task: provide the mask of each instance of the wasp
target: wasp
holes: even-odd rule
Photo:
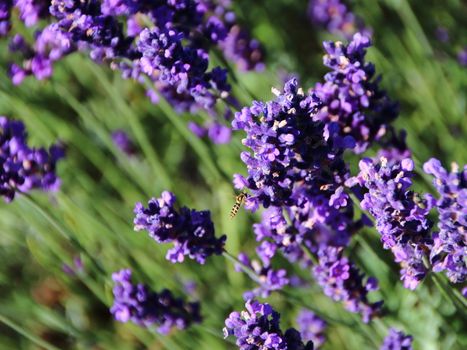
[[[244,202],[248,195],[246,192],[242,192],[236,196],[235,199],[235,203],[230,212],[230,217],[231,219],[235,217],[237,214],[240,208]]]

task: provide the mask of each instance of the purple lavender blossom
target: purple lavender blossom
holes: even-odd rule
[[[213,122],[209,127],[207,133],[210,139],[216,144],[225,144],[229,142],[231,138],[231,129],[228,127],[217,122]]]
[[[312,341],[314,345],[315,350],[319,349],[325,342],[326,338],[324,333],[327,327],[326,322],[311,311],[306,309],[302,309],[297,317],[297,322],[300,333],[304,341]]]
[[[339,136],[339,126],[332,122],[326,124],[312,118],[319,105],[313,94],[304,94],[295,79],[285,83],[284,92],[274,91],[277,97],[275,101],[264,103],[258,102],[236,114],[232,127],[246,131],[248,137],[242,141],[253,153],[244,152],[241,156],[248,169],[248,178],[238,175],[234,175],[234,184],[237,189],[249,189],[250,195],[246,202],[246,207],[254,210],[261,205],[268,209],[264,212],[262,222],[254,226],[257,241],[262,242],[257,253],[267,266],[278,250],[293,262],[299,262],[305,267],[312,265],[304,249],[325,259],[315,269],[322,286],[329,291],[327,295],[344,301],[349,310],[362,313],[366,322],[376,314],[380,304],[370,304],[366,298],[367,292],[374,289],[375,282],[372,278],[364,285],[363,277],[355,266],[342,257],[341,251],[348,243],[351,235],[365,224],[364,218],[354,221],[353,205],[343,186],[349,175],[348,168],[342,158],[343,149],[354,147],[353,136]],[[327,266],[328,256],[332,249],[336,251],[334,255],[335,260],[330,265],[339,263],[352,269],[352,276],[355,280],[343,278],[337,286],[334,280],[325,275],[332,266]],[[334,294],[348,293],[338,298]]]
[[[349,185],[358,184],[367,191],[364,195],[361,204],[362,209],[367,210],[376,220],[376,228],[381,235],[381,240],[385,249],[389,249],[393,252],[395,259],[401,266],[401,277],[406,288],[415,289],[428,272],[423,261],[432,244],[430,232],[432,224],[427,217],[431,207],[431,201],[429,197],[423,199],[417,194],[410,190],[412,182],[414,164],[410,158],[397,162],[388,163],[387,159],[382,158],[379,163],[367,158],[359,162],[360,172],[357,177],[349,181]]]
[[[232,9],[232,0],[212,0],[210,1],[203,1],[207,7],[214,15],[210,17],[209,22],[216,23],[217,33],[216,37],[220,37],[218,44],[227,59],[235,63],[240,71],[263,71],[265,67],[264,62],[264,50],[259,41],[251,37],[250,33],[239,25],[236,20],[236,16]]]
[[[434,244],[430,254],[430,259],[434,272],[444,271],[450,280],[454,283],[461,283],[465,282],[467,275],[467,267],[466,263],[467,249],[467,165],[460,169],[457,164],[453,164],[450,172],[443,168],[439,160],[433,158],[424,164],[423,168],[425,172],[434,176],[433,183],[439,194],[439,198],[436,202],[435,206],[439,216],[439,220],[438,224],[439,232],[433,235]]]
[[[176,201],[175,195],[165,190],[158,199],[152,198],[148,203],[147,209],[140,203],[136,203],[134,211],[135,215],[134,224],[135,231],[139,231],[144,230],[148,231],[150,237],[159,243],[173,243],[174,245],[167,253],[166,258],[173,263],[184,262],[185,255],[201,264],[205,263],[206,258],[215,254],[217,255],[222,254],[226,236],[224,235],[216,239],[214,228],[209,211],[201,211],[191,210],[185,207],[178,209],[175,207]]]
[[[467,66],[467,47],[463,47],[458,53],[457,57],[459,64],[463,66]]]
[[[23,58],[22,65],[13,64],[10,68],[10,74],[14,84],[20,84],[25,77],[30,75],[34,75],[36,79],[41,80],[48,78],[52,75],[53,69],[52,67],[53,63],[59,60],[74,50],[72,42],[71,34],[60,31],[57,24],[51,24],[40,31],[36,32],[36,41],[31,48],[22,38],[20,46],[14,41],[18,41],[17,36],[10,44],[10,50],[21,54]]]
[[[151,30],[145,29],[141,32],[137,46],[138,51],[142,54],[140,62],[143,72],[151,76],[157,72],[161,82],[175,87],[178,94],[189,93],[199,104],[208,109],[213,107],[217,97],[209,91],[217,88],[219,94],[226,97],[228,95],[229,87],[226,81],[226,74],[224,70],[215,69],[207,72],[209,55],[203,49],[196,49],[182,44],[182,40],[186,37],[183,33],[172,29],[166,29],[162,30],[157,27]]]
[[[114,301],[110,311],[117,321],[126,323],[130,321],[142,327],[148,327],[157,326],[157,330],[162,334],[167,334],[172,328],[185,329],[192,324],[201,322],[200,309],[199,303],[187,303],[179,298],[175,298],[169,290],[165,289],[158,293],[150,290],[148,286],[140,283],[135,285],[131,282],[132,273],[130,269],[117,271],[111,276],[115,284],[113,289]]]
[[[235,336],[237,345],[240,350],[265,350],[269,349],[282,350],[313,350],[313,345],[312,341],[304,344],[298,331],[292,328],[283,333],[280,328],[280,316],[268,303],[262,304],[254,300],[250,300],[245,303],[246,310],[240,312],[232,312],[225,321],[224,336],[227,337],[231,335]]]
[[[44,30],[36,32],[36,42],[21,52],[22,58],[11,65],[10,72],[13,83],[20,84],[26,76],[32,75],[39,79],[47,79],[53,72],[53,63],[76,50],[88,52],[94,61],[109,63],[112,69],[119,69],[124,77],[152,84],[148,91],[155,89],[173,105],[175,110],[182,112],[204,109],[212,116],[218,115],[221,109],[228,111],[234,98],[230,96],[230,87],[227,81],[227,71],[219,67],[210,67],[210,50],[216,46],[222,49],[227,57],[235,61],[242,70],[258,70],[262,68],[263,52],[258,42],[250,38],[246,31],[238,26],[230,1],[185,0],[181,1],[166,0],[153,2],[142,1],[110,0],[99,1],[95,0],[83,1],[53,0],[50,4],[50,23]],[[49,0],[14,0],[20,11],[20,18],[29,26],[47,14]],[[216,143],[227,143],[230,139],[230,131],[213,118],[208,135]],[[10,26],[11,1],[1,3],[0,12],[0,35],[6,35]],[[226,103],[218,108],[218,102],[227,99]]]
[[[350,136],[354,139],[356,144],[353,150],[357,153],[362,153],[375,141],[380,141],[388,132],[389,124],[397,117],[398,111],[397,104],[390,100],[384,91],[380,90],[379,86],[380,78],[375,78],[375,69],[373,64],[365,61],[366,49],[371,46],[370,38],[357,32],[347,45],[337,42],[325,42],[324,46],[326,53],[323,60],[325,65],[333,70],[325,75],[325,82],[316,84],[313,91],[323,104],[314,118],[327,123],[336,123],[339,127],[338,133],[343,137]]]
[[[114,144],[120,151],[129,156],[134,156],[137,152],[136,147],[133,141],[129,136],[124,130],[119,129],[112,132],[112,133],[111,137]]]
[[[12,7],[13,5],[13,0],[5,0],[0,2],[0,38],[6,36],[9,32],[11,28],[11,22],[10,20]]]
[[[75,276],[80,273],[82,273],[84,269],[82,260],[79,256],[75,256],[73,259],[73,263],[72,264],[68,264],[64,263],[62,267],[63,272],[70,276]]]
[[[378,290],[378,285],[376,279],[368,278],[365,282],[363,275],[354,264],[342,255],[342,248],[329,247],[320,250],[318,253],[319,264],[313,267],[313,274],[318,283],[323,289],[325,294],[336,301],[343,301],[346,309],[352,312],[361,314],[364,322],[367,323],[374,317],[379,314],[382,304],[382,300],[374,303],[369,302],[367,297],[368,292]]]
[[[390,329],[379,350],[412,350],[412,337],[404,334],[404,333],[393,328]]]
[[[316,24],[323,28],[326,28],[330,33],[339,35],[345,38],[350,38],[358,31],[364,30],[362,23],[352,12],[348,10],[346,5],[340,0],[310,0],[308,8],[308,15],[313,24]]]
[[[271,267],[268,262],[263,262],[263,264],[256,260],[252,260],[244,253],[239,253],[238,259],[243,266],[251,270],[255,273],[256,277],[255,281],[259,283],[258,287],[251,291],[246,292],[243,296],[246,301],[258,297],[266,298],[274,291],[280,290],[285,286],[289,284],[289,281],[286,270],[282,269],[276,270]],[[241,266],[236,266],[236,271],[241,271]],[[272,256],[275,255],[273,251]]]
[[[443,43],[447,43],[449,40],[449,32],[447,28],[440,26],[436,28],[435,33],[437,40]]]
[[[24,124],[20,121],[10,120],[0,115],[0,194],[7,203],[14,199],[16,193],[26,193],[33,189],[40,189],[44,191],[57,191],[60,185],[60,180],[56,174],[56,162],[64,156],[63,149],[57,145],[51,146],[49,150],[42,148],[30,148],[27,144],[27,135]]]
[[[260,43],[256,40],[251,38],[248,32],[237,25],[233,25],[225,39],[220,44],[226,58],[236,63],[240,71],[250,71],[254,70],[259,72],[265,70],[264,59],[264,52]]]
[[[45,17],[49,15],[48,9],[50,4],[50,0],[14,0],[14,5],[18,8],[19,12],[20,19],[24,22],[26,26],[32,26],[36,24],[40,19]]]
[[[293,205],[293,198],[292,194],[297,185],[308,184],[318,191],[322,185],[331,184],[330,190],[336,189],[333,184],[339,181],[339,177],[345,176],[347,170],[340,156],[344,148],[353,146],[351,138],[340,138],[334,137],[336,126],[331,123],[326,126],[319,122],[314,121],[312,117],[319,105],[314,95],[304,93],[295,78],[285,84],[283,93],[274,89],[277,99],[265,103],[256,101],[250,107],[246,107],[235,114],[235,118],[232,124],[235,130],[244,130],[248,136],[241,142],[254,152],[242,152],[241,159],[247,165],[248,177],[244,178],[240,175],[235,175],[235,184],[238,189],[248,188],[251,194],[245,203],[248,209],[255,210],[261,203],[262,207],[289,205]]]

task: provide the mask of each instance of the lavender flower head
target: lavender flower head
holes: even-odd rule
[[[427,269],[424,265],[423,260],[427,255],[432,243],[430,232],[432,224],[427,217],[432,204],[431,197],[422,198],[417,194],[410,190],[413,174],[414,164],[410,157],[399,162],[389,162],[382,157],[379,163],[367,158],[359,162],[360,172],[356,178],[348,181],[349,185],[359,184],[366,192],[363,197],[361,203],[362,209],[367,210],[376,220],[376,228],[381,235],[381,240],[385,249],[389,249],[393,252],[395,259],[401,266],[401,277],[406,288],[415,289],[427,273]]]
[[[237,339],[236,343],[240,350],[265,350],[269,349],[282,350],[313,350],[313,345],[312,341],[304,344],[298,331],[292,328],[283,333],[279,327],[280,315],[268,303],[262,304],[254,300],[250,300],[245,303],[246,310],[240,312],[232,312],[225,321],[224,336],[227,337],[233,335]]]
[[[379,314],[382,305],[382,301],[371,303],[368,299],[368,292],[378,290],[378,285],[376,279],[368,278],[365,282],[364,276],[352,262],[342,255],[342,248],[329,247],[319,251],[318,255],[319,263],[313,267],[313,274],[318,283],[323,289],[325,294],[336,301],[343,301],[346,309],[352,312],[361,314],[364,322],[366,323]]]
[[[457,57],[459,64],[463,66],[467,66],[467,46],[465,46],[458,52]]]
[[[184,329],[188,327],[192,324],[201,322],[200,309],[199,303],[186,303],[182,299],[174,297],[172,293],[168,290],[162,290],[160,293],[152,291],[145,285],[140,283],[135,285],[131,282],[132,272],[128,268],[114,273],[112,277],[115,284],[113,289],[114,301],[110,311],[117,321],[126,323],[130,321],[142,327],[152,327],[156,326],[158,331],[162,334],[166,334],[173,328]]]
[[[205,51],[188,46],[183,45],[182,41],[185,37],[184,33],[171,29],[161,29],[157,28],[151,29],[144,29],[139,36],[137,47],[142,56],[140,61],[141,67],[143,72],[151,76],[157,72],[160,81],[175,88],[178,94],[188,93],[194,98],[197,103],[208,109],[213,107],[216,100],[216,96],[211,94],[209,90],[218,89],[217,93],[224,97],[227,97],[230,89],[226,81],[226,72],[220,68],[207,72],[209,55]]]
[[[159,243],[173,243],[174,245],[167,253],[166,258],[173,263],[184,262],[185,255],[201,264],[204,264],[207,258],[215,253],[217,255],[222,254],[226,236],[224,235],[216,239],[214,227],[209,211],[201,211],[191,210],[185,207],[178,209],[175,207],[176,201],[176,197],[168,191],[164,191],[158,199],[152,198],[148,203],[147,209],[139,202],[135,206],[134,230],[139,231],[144,230],[148,231],[150,237]]]
[[[404,334],[404,333],[393,328],[390,328],[388,334],[384,340],[382,346],[381,344],[380,350],[412,350],[412,337]]]
[[[300,333],[304,341],[312,341],[314,345],[314,349],[319,349],[325,342],[326,338],[324,333],[327,327],[326,322],[311,311],[306,309],[302,309],[297,317],[297,322]]]
[[[220,46],[223,50],[225,57],[230,60],[236,63],[239,70],[244,72],[253,70],[259,72],[263,71],[265,69],[264,58],[264,51],[259,41],[252,39],[247,31],[238,25],[234,25],[230,30],[225,40],[221,42]]]
[[[48,8],[50,4],[50,0],[15,0],[15,5],[18,9],[20,14],[20,19],[23,20],[26,26],[32,26],[36,24],[40,19],[45,17],[49,15]]]
[[[135,155],[137,151],[135,145],[133,141],[128,134],[123,130],[119,129],[112,132],[112,133],[111,137],[114,144],[120,151],[129,156],[131,156]]]
[[[313,91],[323,104],[314,118],[326,123],[335,122],[339,127],[339,133],[342,137],[351,136],[356,142],[354,153],[362,153],[375,141],[380,141],[388,131],[388,125],[397,117],[398,111],[397,104],[390,100],[384,91],[379,88],[380,78],[375,78],[375,69],[373,64],[365,61],[366,49],[371,46],[370,38],[364,34],[356,33],[347,45],[340,42],[323,42],[326,53],[323,59],[324,64],[332,70],[325,77],[325,84],[317,83]]]
[[[349,38],[358,31],[364,30],[362,23],[356,17],[352,12],[348,10],[346,5],[340,0],[310,0],[308,7],[308,16],[313,23],[327,29],[330,33],[339,35],[345,38]]]
[[[452,164],[452,171],[450,172],[443,168],[439,160],[433,158],[424,164],[423,168],[425,172],[434,176],[433,184],[440,195],[435,205],[439,215],[439,220],[438,225],[439,231],[434,237],[434,244],[430,256],[431,263],[435,272],[444,271],[450,280],[454,283],[461,283],[465,282],[467,275],[466,256],[467,258],[467,165],[462,169],[456,164]]]
[[[64,156],[63,149],[57,145],[51,146],[49,150],[42,148],[30,148],[27,144],[27,135],[24,124],[20,121],[10,120],[0,115],[0,195],[3,196],[5,201],[9,202],[13,200],[17,192],[26,193],[33,189],[40,189],[44,191],[57,191],[60,185],[60,180],[56,174],[56,162]]]
[[[347,171],[339,156],[345,147],[353,147],[352,138],[340,138],[334,137],[336,124],[324,125],[312,118],[319,104],[314,94],[305,94],[294,78],[285,84],[283,92],[273,89],[277,99],[265,103],[256,101],[250,107],[246,107],[235,114],[235,118],[232,124],[235,130],[244,130],[248,136],[241,142],[253,152],[242,152],[241,159],[247,165],[248,173],[247,179],[237,174],[234,178],[234,184],[237,189],[249,189],[251,195],[247,198],[246,205],[248,209],[255,210],[260,204],[266,208],[270,206],[289,206],[293,204],[293,191],[299,185],[306,184],[312,186],[317,190],[323,185],[336,182],[337,178]]]
[[[7,35],[9,32],[11,28],[11,22],[10,20],[12,7],[13,5],[13,1],[11,0],[0,1],[0,38]]]

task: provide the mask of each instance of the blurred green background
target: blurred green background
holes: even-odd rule
[[[230,349],[237,348],[222,337],[223,321],[231,311],[243,309],[242,293],[254,285],[247,277],[234,271],[232,264],[221,256],[209,259],[204,267],[190,261],[175,266],[164,259],[166,247],[158,245],[145,234],[132,231],[133,207],[136,201],[145,202],[165,189],[173,191],[181,203],[189,207],[212,210],[217,232],[227,234],[227,250],[235,255],[240,251],[253,252],[255,247],[251,225],[258,217],[242,210],[234,220],[229,220],[229,212],[234,202],[234,190],[229,180],[234,172],[245,172],[239,157],[242,134],[235,134],[231,144],[215,146],[192,135],[186,128],[186,121],[200,116],[179,116],[163,101],[158,105],[151,104],[140,85],[120,78],[118,74],[93,63],[85,56],[75,54],[56,64],[53,78],[42,83],[29,78],[19,87],[12,86],[6,73],[8,51],[3,41],[0,46],[0,114],[25,121],[32,145],[49,145],[59,138],[67,147],[67,157],[58,167],[63,183],[61,191],[53,195],[33,193],[33,202],[19,196],[12,204],[0,204],[0,349],[38,349],[53,346],[60,349]],[[408,131],[408,141],[418,165],[435,155],[447,165],[454,161],[465,165],[467,156],[466,69],[457,63],[456,54],[467,43],[466,4],[461,1],[413,0],[362,0],[349,2],[351,8],[374,31],[374,47],[369,50],[368,58],[383,77],[382,84],[392,98],[400,102],[401,114],[395,125]],[[373,298],[384,298],[387,313],[384,320],[367,325],[324,296],[307,273],[283,261],[277,262],[310,282],[309,289],[287,289],[287,294],[273,294],[268,300],[281,314],[283,328],[295,326],[295,316],[301,307],[308,307],[325,317],[329,324],[325,349],[376,349],[386,334],[388,325],[397,327],[414,336],[415,349],[466,349],[465,312],[451,303],[429,279],[413,293],[404,289],[398,279],[397,267],[381,246],[376,231],[369,230],[351,244],[348,252],[368,274],[378,277],[382,289]],[[300,77],[303,87],[309,88],[327,72],[322,63],[321,41],[336,38],[311,25],[305,14],[307,1],[283,0],[234,1],[241,20],[264,45],[267,53],[267,70],[262,73],[237,74],[243,85],[234,87],[244,106],[252,102],[244,87],[260,99],[271,99],[270,86],[280,87],[285,76],[295,74]],[[202,301],[203,324],[164,337],[132,325],[115,323],[107,309],[112,302],[111,272],[132,266],[136,278],[157,290],[168,288],[183,296],[186,283],[196,282],[197,288],[188,298]],[[138,145],[139,155],[127,158],[114,147],[110,135],[117,127],[127,130]],[[74,257],[81,257],[84,270],[71,277],[63,272],[63,263],[72,265]],[[437,42],[434,33],[438,25],[449,29],[450,43]],[[417,189],[429,190],[429,182],[418,178]]]

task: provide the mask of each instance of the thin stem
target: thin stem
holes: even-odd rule
[[[467,305],[465,301],[459,298],[454,294],[452,292],[451,288],[445,284],[442,278],[437,273],[431,272],[429,275],[436,286],[443,296],[449,301],[457,308],[460,310],[466,309]],[[430,264],[427,257],[423,257],[423,262],[426,268],[430,270]]]
[[[237,266],[244,272],[254,281],[259,284],[263,284],[262,283],[259,277],[254,270],[246,266],[235,257],[226,251],[224,249],[223,256],[225,257],[235,265]]]
[[[350,328],[354,328],[355,324],[354,322],[350,322],[327,315],[320,310],[316,308],[316,307],[305,302],[304,301],[288,291],[284,290],[278,290],[278,293],[286,297],[286,299],[294,303],[310,310],[318,316],[323,319],[327,322],[331,324],[336,324],[343,325]]]
[[[61,350],[56,347],[52,345],[31,333],[27,330],[17,324],[9,319],[7,317],[0,314],[0,322],[4,324],[31,341],[40,347],[45,349],[48,350]]]
[[[336,324],[340,324],[350,328],[354,329],[354,324],[348,322],[343,320],[334,318],[326,315],[312,306],[306,304],[291,293],[284,290],[278,290],[277,292],[285,297],[289,300],[293,301],[297,304],[299,304],[315,312],[319,316],[326,320],[327,322]],[[251,279],[259,284],[261,284],[259,277],[253,270],[243,264],[236,258],[226,251],[224,251],[223,256],[233,263],[241,268]]]
[[[131,109],[119,95],[113,85],[108,80],[106,76],[101,69],[100,69],[93,63],[88,65],[89,68],[102,84],[101,84],[115,104],[127,118],[130,127],[152,169],[153,173],[164,188],[168,188],[171,183],[171,179],[162,163],[161,159],[152,146],[140,121]]]
[[[53,226],[58,233],[62,235],[65,239],[69,241],[74,245],[81,251],[86,254],[95,267],[99,270],[100,273],[106,275],[105,271],[102,267],[95,259],[92,255],[88,253],[86,249],[82,246],[80,242],[74,238],[72,234],[71,234],[64,228],[45,210],[27,193],[22,193],[22,197],[40,214],[45,218],[47,222]]]
[[[229,183],[231,182],[229,175],[225,173],[219,167],[217,163],[213,161],[213,156],[208,147],[187,128],[185,123],[181,120],[180,116],[176,115],[167,102],[164,97],[159,94],[158,93],[160,100],[158,105],[164,114],[179,132],[192,147],[211,174],[215,181],[223,180]]]
[[[316,257],[312,252],[308,246],[305,245],[307,244],[303,244],[301,245],[304,251],[307,256],[312,262],[314,265],[318,265],[319,263],[318,259]]]

